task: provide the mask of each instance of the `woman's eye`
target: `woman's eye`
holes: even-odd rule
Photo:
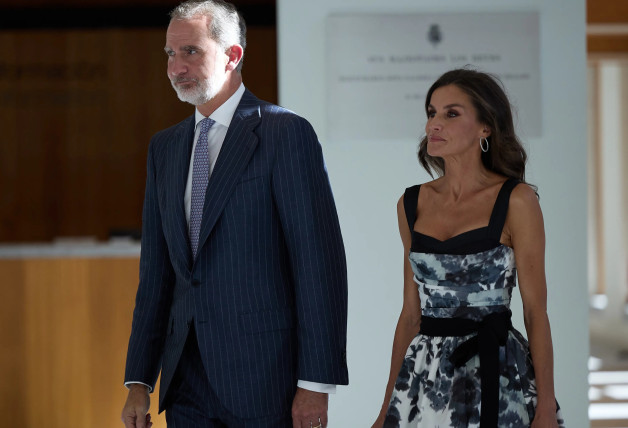
[[[454,111],[449,111],[447,114],[448,117],[457,117],[458,115],[458,113]]]

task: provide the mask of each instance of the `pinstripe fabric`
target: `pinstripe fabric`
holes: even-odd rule
[[[200,352],[211,386],[221,403],[235,415],[248,418],[281,413],[290,408],[298,379],[329,384],[347,384],[346,349],[347,294],[345,254],[334,203],[319,143],[313,130],[307,121],[284,109],[261,101],[246,91],[234,116],[207,187],[197,258],[193,262],[186,229],[183,196],[189,164],[194,125],[192,117],[153,136],[149,150],[144,208],[140,277],[128,354],[125,379],[154,385],[161,366],[160,408],[181,354],[190,323],[194,322]]]
[[[224,408],[209,385],[197,345],[196,337],[191,337],[195,328],[192,327],[186,342],[170,388],[170,393],[166,413],[166,420],[169,428],[289,428],[293,427],[290,408],[283,414],[260,418],[239,418]]]

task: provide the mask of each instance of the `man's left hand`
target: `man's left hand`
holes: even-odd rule
[[[293,428],[326,428],[328,420],[327,414],[328,402],[328,394],[316,392],[300,388],[297,388],[292,407],[292,412]]]

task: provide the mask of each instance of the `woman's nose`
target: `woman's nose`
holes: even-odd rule
[[[438,131],[442,129],[442,127],[441,122],[434,118],[428,122],[428,126],[427,126],[429,130]]]

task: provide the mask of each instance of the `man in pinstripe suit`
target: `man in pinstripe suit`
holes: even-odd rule
[[[130,392],[121,416],[126,427],[150,427],[149,395],[161,370],[159,411],[165,410],[169,427],[307,428],[327,426],[327,394],[348,381],[346,362],[347,285],[345,256],[337,215],[319,143],[310,123],[291,112],[262,101],[244,88],[240,72],[245,44],[245,24],[234,7],[220,0],[183,3],[172,12],[164,49],[168,56],[168,76],[180,99],[197,107],[194,115],[152,137],[148,156],[139,281],[124,380]],[[206,189],[199,187],[204,173]]]

